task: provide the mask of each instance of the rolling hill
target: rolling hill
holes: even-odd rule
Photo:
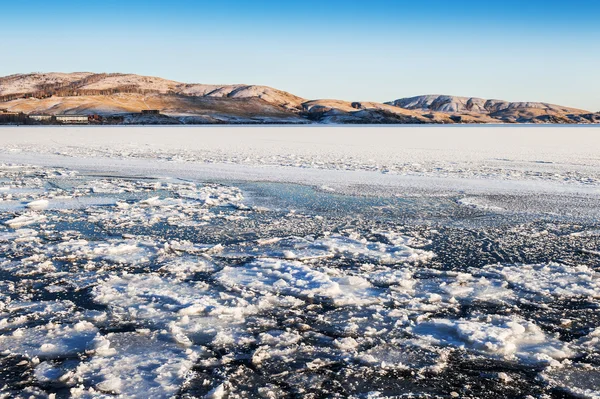
[[[500,100],[451,96],[445,95],[425,95],[400,99],[387,103],[394,106],[411,110],[441,112],[452,114],[477,116],[484,115],[501,122],[518,123],[583,123],[598,122],[597,115],[585,110],[538,102],[511,102]]]
[[[0,109],[28,114],[95,114],[104,117],[120,117],[119,123],[293,123],[375,123],[380,124],[449,123],[600,123],[600,114],[568,107],[536,102],[512,102],[440,95],[430,95],[398,99],[387,103],[367,102],[351,102],[339,100],[308,100],[292,94],[266,86],[248,85],[223,85],[189,84],[159,78],[132,74],[79,72],[75,73],[37,73],[12,75],[0,78]],[[162,116],[140,115],[141,110],[160,109]]]

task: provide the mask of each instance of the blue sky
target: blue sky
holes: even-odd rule
[[[420,94],[448,94],[528,101],[544,101],[600,111],[600,1],[546,1],[416,1],[270,1],[213,0],[209,2],[184,0],[160,1],[54,1],[22,0],[3,4],[0,28],[0,75],[38,71],[131,72],[196,83],[241,83],[270,85],[307,98],[385,101]]]

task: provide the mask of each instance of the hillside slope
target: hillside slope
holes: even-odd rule
[[[598,115],[584,110],[541,102],[511,102],[500,100],[442,95],[424,95],[399,99],[386,103],[400,108],[424,112],[439,112],[457,115],[485,115],[497,121],[517,123],[586,123],[598,121]]]
[[[95,114],[103,116],[121,116],[124,123],[352,123],[394,124],[453,123],[600,123],[600,115],[583,110],[544,103],[526,102],[511,102],[476,98],[436,95],[420,96],[395,100],[387,103],[367,102],[351,102],[339,100],[308,100],[290,93],[265,86],[251,85],[215,85],[182,83],[157,77],[142,76],[133,74],[80,72],[76,73],[37,73],[13,75],[0,78],[0,109],[29,114]],[[164,116],[140,118],[139,112],[147,109],[159,109]]]
[[[187,84],[155,77],[142,76],[131,74],[55,73],[35,73],[23,75],[12,75],[0,79],[0,98],[5,97],[24,95],[31,95],[40,97],[46,95],[70,96],[87,95],[103,95],[107,92],[118,93],[133,93],[176,94],[196,97],[239,98],[260,98],[269,103],[292,109],[296,108],[305,100],[292,94],[265,86],[247,85],[221,85]]]
[[[29,114],[96,114],[104,116],[110,116],[131,114],[127,120],[145,123],[148,119],[133,118],[134,114],[146,109],[160,109],[162,114],[170,116],[174,119],[169,123],[237,123],[306,123],[306,120],[298,115],[277,105],[271,104],[258,97],[241,99],[216,97],[199,97],[170,94],[159,94],[118,93],[106,95],[93,95],[60,97],[54,96],[40,99],[34,98],[23,98],[14,100],[4,104],[0,103],[0,107],[8,107],[9,110],[23,112]],[[162,117],[157,123],[166,120]]]

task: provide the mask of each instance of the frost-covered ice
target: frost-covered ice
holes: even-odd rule
[[[566,366],[562,368],[550,370],[542,375],[546,383],[560,390],[565,391],[577,398],[589,398],[593,399],[600,398],[600,373],[596,367],[585,365]]]
[[[73,398],[88,397],[96,397],[102,393],[124,397],[139,397],[143,394],[147,397],[170,397],[177,393],[186,376],[197,360],[201,352],[201,348],[186,348],[161,336],[158,332],[141,331],[137,332],[110,333],[105,336],[99,337],[94,341],[95,355],[86,361],[82,361],[77,367],[69,371],[67,377],[75,386],[69,390]],[[49,366],[42,371],[51,379],[61,373],[51,374],[54,369]],[[79,384],[83,380],[87,384]],[[66,378],[63,373],[60,378]]]
[[[46,209],[49,205],[49,201],[45,199],[39,199],[41,200],[36,200],[28,203],[26,206],[31,209],[36,210],[41,210]]]
[[[82,321],[72,325],[58,324],[51,322],[42,326],[32,328],[18,329],[14,330],[11,335],[4,335],[0,341],[0,350],[5,354],[17,354],[32,358],[39,357],[49,358],[74,356],[87,350],[92,348],[92,342],[98,331],[94,325],[88,322]]]
[[[594,215],[600,207],[594,180],[574,182],[584,175],[595,179],[593,160],[586,158],[564,185],[587,189],[585,196],[545,193],[546,210],[537,209],[539,195],[485,194],[439,191],[380,197],[343,195],[336,182],[315,182],[316,189],[299,185],[205,179],[190,172],[180,177],[168,168],[152,174],[117,173],[103,163],[81,172],[54,166],[0,164],[0,397],[151,398],[419,397],[423,398],[598,397],[600,337],[600,225]],[[300,156],[297,168],[367,169],[364,158],[309,165]],[[376,164],[387,171],[381,176],[402,173],[393,165]],[[453,171],[447,162],[442,174],[467,176],[472,172]],[[115,148],[93,149],[105,155],[122,156]],[[549,211],[578,208],[579,214]],[[253,158],[249,163],[268,163],[265,158]],[[273,162],[280,166],[283,158],[277,153]],[[473,173],[482,176],[481,164]]]
[[[46,220],[46,216],[35,213],[27,213],[6,221],[3,223],[12,228],[19,228],[33,224],[44,222]]]
[[[582,265],[578,266],[568,266],[556,263],[548,263],[550,264],[536,265],[498,266],[486,266],[484,270],[504,279],[517,289],[544,296],[569,297],[583,297],[600,298],[600,273],[591,267]]]
[[[480,198],[469,197],[465,197],[456,201],[461,205],[478,209],[485,211],[502,211],[505,210],[501,207],[493,205],[484,200]]]
[[[442,319],[434,319],[420,323],[409,330],[422,340],[427,340],[439,344],[450,345],[492,354],[510,359],[515,357],[530,361],[544,361],[561,360],[575,355],[566,344],[552,337],[548,337],[540,327],[531,322],[514,317],[484,316],[473,319],[460,319],[456,320]]]
[[[313,267],[297,262],[266,258],[251,263],[242,268],[226,267],[216,276],[217,280],[226,287],[237,288],[244,288],[257,292],[269,292],[316,301],[325,301],[335,306],[352,305],[359,306],[378,302],[378,298],[373,288],[367,280],[358,276],[342,276],[338,277],[329,275],[325,272],[317,270]]]
[[[305,261],[336,257],[345,257],[367,262],[373,262],[383,264],[397,264],[405,262],[424,262],[435,256],[432,252],[409,246],[410,238],[391,233],[380,234],[387,238],[390,243],[369,241],[365,238],[354,234],[346,236],[338,234],[326,234],[323,238],[316,239],[310,236],[304,237],[286,237],[257,241],[255,246],[251,247],[245,245],[240,248],[235,248],[233,252],[224,252],[233,256],[238,256],[243,253],[251,253],[255,255],[264,257],[268,256],[281,258],[290,260],[294,259]],[[388,239],[392,234],[395,239]]]

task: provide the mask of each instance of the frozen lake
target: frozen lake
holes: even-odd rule
[[[384,398],[515,397],[558,398],[600,398],[600,127],[481,126],[423,127],[210,127],[0,127],[0,397],[77,398],[139,397],[224,398]]]

